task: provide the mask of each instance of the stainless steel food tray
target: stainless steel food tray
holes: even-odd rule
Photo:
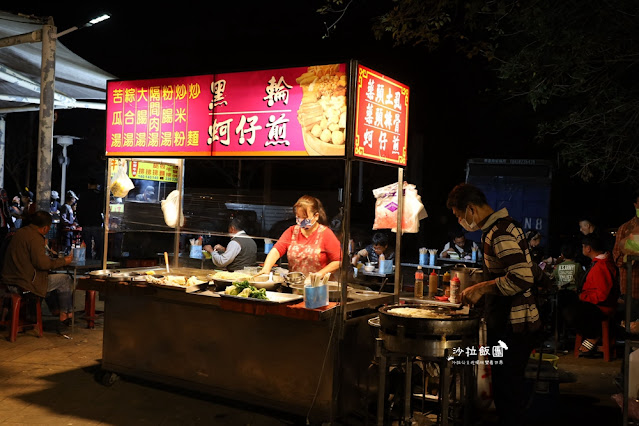
[[[251,302],[278,304],[290,303],[298,301],[303,300],[303,296],[301,295],[283,293],[266,291],[266,294],[269,300],[234,296],[226,294],[222,291],[215,292],[221,297]]]
[[[175,290],[185,292],[189,289],[192,291],[198,291],[194,289],[203,290],[208,286],[209,282],[205,281],[199,280],[199,282],[191,286],[184,286],[164,284],[151,282],[147,282],[147,284],[155,287],[168,289],[171,290]]]
[[[115,273],[119,273],[120,271],[116,269],[104,269],[102,270],[95,270],[91,271],[88,273],[91,277],[96,278],[105,278]]]
[[[107,281],[123,282],[130,281],[135,277],[137,277],[141,275],[140,273],[136,272],[119,272],[115,273],[112,273],[110,276],[106,277]]]

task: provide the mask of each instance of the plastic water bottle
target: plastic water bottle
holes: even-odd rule
[[[414,295],[415,298],[423,298],[424,294],[423,293],[423,282],[424,274],[422,269],[421,266],[417,266],[417,270],[415,273]]]

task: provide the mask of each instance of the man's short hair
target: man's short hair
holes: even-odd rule
[[[372,244],[375,245],[384,246],[388,246],[389,244],[389,239],[387,234],[380,232],[376,232],[378,233],[373,234],[372,240]]]
[[[582,239],[582,245],[587,246],[588,246],[593,250],[596,252],[604,252],[605,250],[603,243],[600,237],[592,233],[591,234],[585,235]]]
[[[477,206],[484,206],[488,204],[485,194],[478,188],[472,184],[464,183],[460,183],[453,188],[449,193],[446,205],[450,209],[455,208],[458,210],[465,210],[467,206],[471,203]]]
[[[229,226],[233,226],[234,227],[239,231],[245,231],[246,221],[242,216],[237,215],[233,217],[230,221]]]
[[[50,226],[52,223],[52,217],[50,213],[46,211],[40,210],[34,213],[31,217],[31,223],[39,228],[46,226]]]
[[[460,226],[455,226],[449,233],[450,240],[452,241],[459,238],[464,237],[465,239],[465,234],[466,234],[465,230]]]

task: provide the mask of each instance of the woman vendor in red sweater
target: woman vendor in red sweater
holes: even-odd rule
[[[293,205],[296,216],[296,225],[290,227],[283,233],[278,241],[270,251],[265,260],[261,273],[268,274],[277,260],[286,254],[288,259],[289,268],[290,272],[302,272],[306,277],[311,273],[322,275],[338,270],[341,264],[342,253],[339,240],[327,225],[328,220],[321,201],[314,197],[305,194]]]

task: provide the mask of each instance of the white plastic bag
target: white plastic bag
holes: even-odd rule
[[[128,177],[126,169],[126,165],[119,165],[118,170],[115,175],[113,181],[111,185],[111,193],[116,197],[122,198],[126,197],[130,190],[134,188],[135,186],[130,178]]]
[[[398,203],[397,196],[397,182],[377,189],[372,191],[376,199],[375,214],[375,220],[373,226],[373,230],[382,229],[390,229],[396,233]],[[421,201],[421,198],[417,192],[415,185],[404,182],[403,186],[404,190],[404,205],[402,223],[402,233],[417,233],[419,230],[419,221],[427,217],[427,213]]]
[[[179,201],[179,193],[177,190],[173,190],[166,198],[167,199],[161,201],[161,208],[163,212],[165,222],[167,226],[174,228],[177,226],[178,218],[178,213],[179,211],[180,223],[181,228],[184,224],[184,218]]]

